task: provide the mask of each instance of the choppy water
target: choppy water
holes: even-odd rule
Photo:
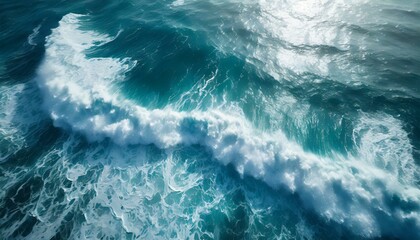
[[[103,1],[3,1],[0,9],[0,239],[309,239],[420,238],[420,2],[413,0],[396,1],[358,0],[282,0],[274,1],[200,0],[152,1],[137,0]]]

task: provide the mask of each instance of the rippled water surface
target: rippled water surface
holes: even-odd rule
[[[0,8],[0,239],[362,239],[383,238],[418,239],[420,234],[420,2],[413,0],[351,0],[260,0],[256,1],[218,0],[198,0],[40,1],[2,0]]]

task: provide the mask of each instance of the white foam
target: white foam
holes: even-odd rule
[[[41,123],[46,117],[38,107],[42,100],[40,99],[36,85],[32,83],[27,84],[18,84],[11,86],[0,86],[0,140],[1,144],[0,151],[0,162],[24,148],[32,145],[36,138],[39,134],[38,130],[42,128]]]
[[[419,173],[413,157],[413,150],[407,133],[403,129],[400,121],[387,114],[379,114],[371,115],[363,114],[353,132],[354,142],[358,143],[358,151],[362,160],[367,161],[381,169],[385,169],[404,183],[411,184],[413,185],[420,180],[418,175]]]
[[[8,147],[5,149],[1,149],[0,161],[1,161],[23,147],[24,143],[24,138],[18,134],[18,129],[12,126],[13,119],[15,106],[17,105],[17,94],[23,91],[24,85],[17,85],[12,88],[0,87],[0,108],[1,112],[0,125],[1,126],[0,133],[2,144]]]
[[[37,45],[36,40],[35,40],[39,34],[39,31],[42,25],[40,23],[38,26],[34,28],[31,34],[29,35],[27,40],[30,45],[35,46]]]
[[[411,184],[409,180],[403,180],[395,176],[395,171],[381,168],[373,161],[350,157],[337,156],[333,159],[322,157],[303,151],[301,146],[288,140],[281,131],[265,133],[255,130],[239,110],[227,112],[214,109],[206,111],[178,112],[170,108],[150,110],[137,105],[119,95],[115,83],[123,79],[124,73],[130,70],[134,63],[127,59],[101,58],[87,58],[84,52],[97,45],[104,44],[113,38],[92,31],[80,30],[81,17],[70,13],[61,20],[58,28],[54,29],[47,41],[45,58],[38,72],[37,82],[44,94],[45,108],[50,114],[56,126],[66,128],[83,134],[92,141],[98,141],[109,138],[119,145],[140,144],[153,144],[164,149],[180,145],[198,144],[207,148],[219,162],[225,165],[232,164],[241,175],[248,175],[265,182],[273,188],[286,188],[298,194],[307,207],[314,210],[323,217],[343,224],[352,229],[357,234],[368,237],[379,236],[383,233],[404,234],[404,222],[413,221],[415,229],[420,229],[420,214],[414,209],[405,209],[389,205],[390,198],[396,196],[402,201],[419,206],[420,200],[420,190]],[[413,162],[412,158],[404,159],[397,158],[398,165],[408,165],[404,161]],[[412,147],[403,140],[404,146],[400,146],[398,141],[392,148]],[[174,189],[182,189],[189,186],[169,185]]]
[[[155,162],[147,163],[147,159],[151,157],[142,146],[134,148],[117,146],[113,144],[106,146],[99,145],[87,147],[80,153],[77,147],[78,141],[70,137],[63,145],[59,143],[50,149],[46,150],[46,154],[39,159],[26,175],[41,177],[44,185],[39,192],[31,192],[30,204],[26,204],[26,212],[32,216],[38,219],[30,234],[22,239],[50,239],[60,232],[60,227],[68,221],[69,215],[78,216],[81,212],[85,221],[77,221],[76,217],[71,220],[74,224],[69,230],[69,238],[84,239],[108,238],[123,239],[128,234],[134,234],[135,238],[158,239],[178,238],[182,239],[191,238],[196,232],[200,232],[199,219],[208,209],[215,208],[224,197],[219,189],[208,189],[210,192],[198,192],[204,195],[207,199],[199,199],[189,198],[187,191],[201,191],[197,183],[203,181],[202,173],[193,174],[187,173],[189,159],[183,164],[173,157],[172,153],[168,153],[168,159],[159,159]],[[9,237],[24,224],[25,218],[19,222],[15,221],[13,225],[3,233],[5,237]],[[127,166],[121,166],[120,162],[135,162],[144,162]],[[66,193],[63,199],[57,197],[62,190]],[[3,221],[11,221],[11,215]],[[84,162],[72,164],[73,160]],[[103,163],[107,160],[113,163]]]
[[[184,0],[178,0],[174,1],[171,5],[171,6],[175,7],[184,5],[185,4]]]

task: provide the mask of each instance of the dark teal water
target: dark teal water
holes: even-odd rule
[[[0,239],[364,239],[379,238],[418,239],[420,230],[420,3],[416,1],[337,0],[275,1],[198,0],[156,1],[31,1],[3,1],[0,7]]]

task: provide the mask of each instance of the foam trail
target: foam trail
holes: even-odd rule
[[[198,144],[207,148],[219,162],[225,165],[232,164],[241,175],[248,175],[261,180],[274,188],[286,188],[298,194],[307,207],[314,210],[323,217],[343,224],[362,236],[371,237],[387,234],[394,234],[401,237],[416,236],[420,231],[420,215],[417,210],[420,202],[420,190],[410,184],[410,180],[402,180],[392,171],[380,168],[371,161],[364,161],[354,157],[346,158],[339,156],[333,159],[321,157],[304,151],[301,146],[288,140],[281,131],[267,133],[256,131],[239,110],[225,112],[217,110],[185,112],[178,112],[169,108],[150,110],[137,105],[117,94],[116,83],[124,79],[124,74],[136,64],[127,59],[99,58],[87,58],[84,52],[98,45],[102,45],[113,40],[109,36],[79,29],[83,16],[68,13],[60,22],[59,27],[53,30],[47,41],[45,58],[38,72],[37,82],[43,93],[45,106],[56,126],[65,128],[84,134],[90,141],[98,141],[109,138],[119,145],[140,144],[153,144],[161,148],[169,148],[179,145],[187,145]]]
[[[36,38],[38,37],[40,29],[42,25],[40,24],[35,28],[34,27],[33,31],[28,37],[27,41],[30,45],[35,46],[37,45]]]
[[[35,143],[34,139],[38,139],[34,136],[39,136],[42,130],[44,124],[42,122],[49,116],[45,116],[41,110],[37,110],[42,101],[39,95],[37,86],[33,83],[29,83],[27,84],[19,84],[12,86],[0,86],[0,162],[7,160],[10,156],[27,147],[31,146]]]

